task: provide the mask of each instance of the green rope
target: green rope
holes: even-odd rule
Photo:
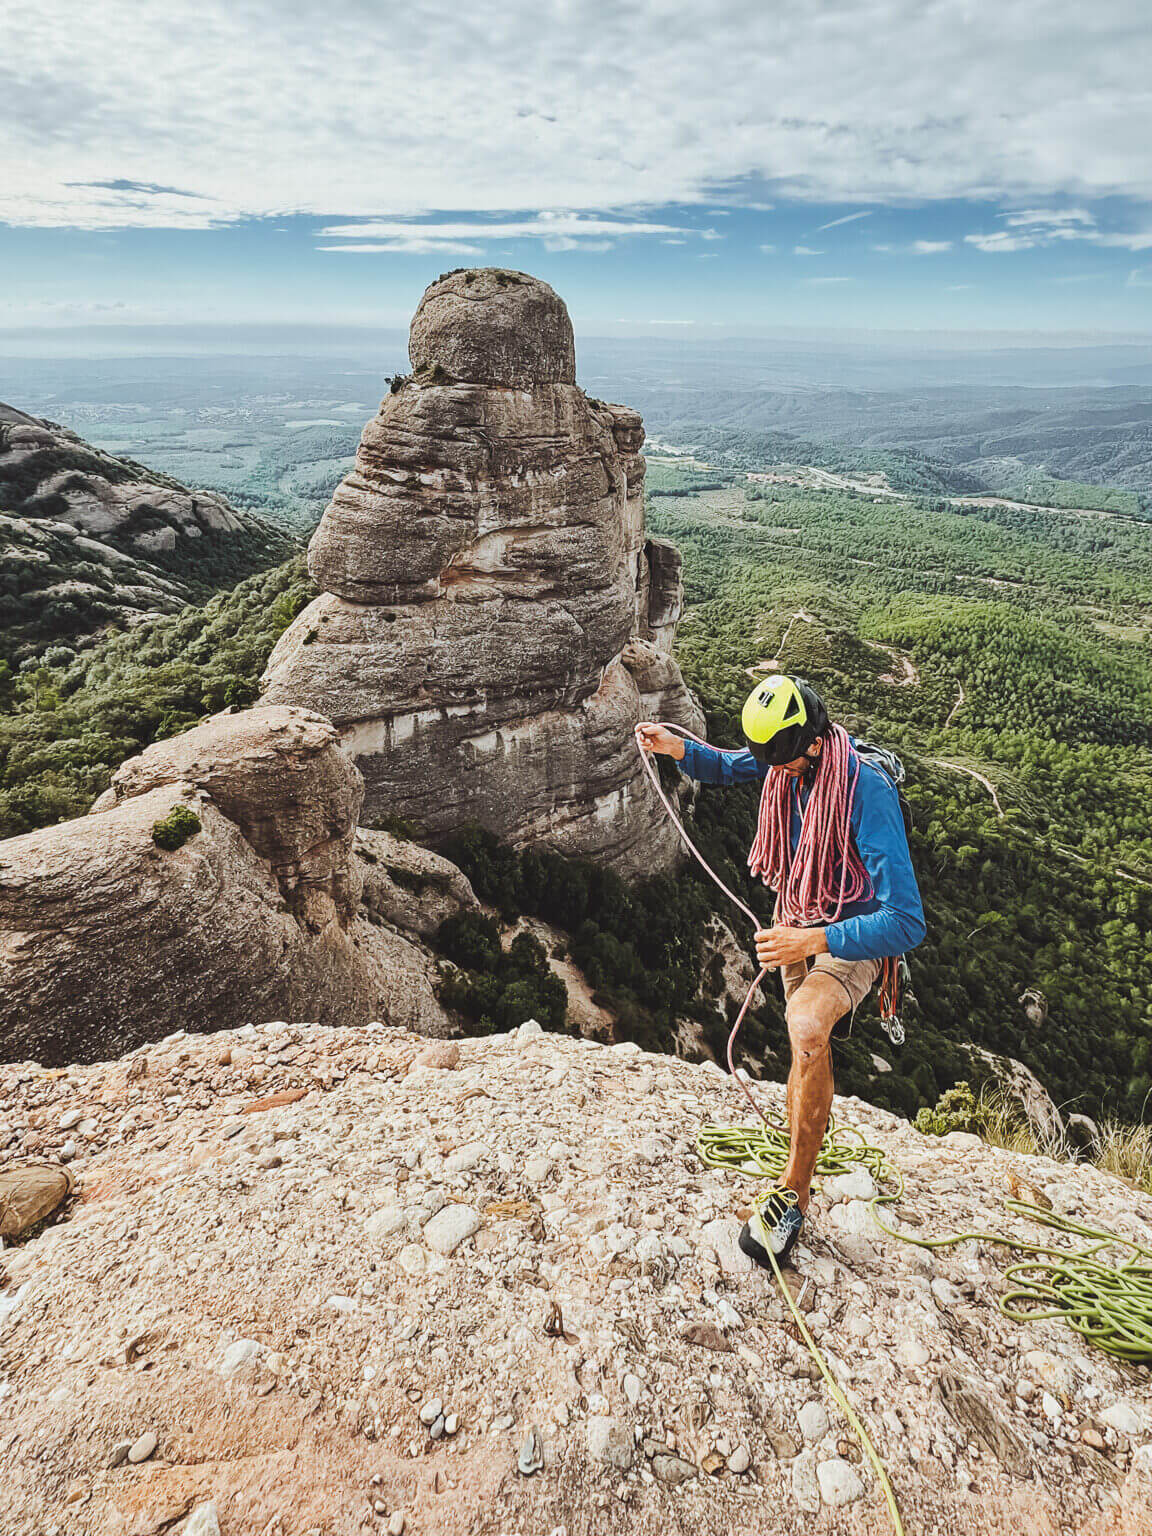
[[[873,1216],[882,1230],[895,1239],[930,1250],[976,1241],[1003,1246],[1034,1257],[1011,1265],[1004,1274],[1011,1288],[996,1303],[1003,1316],[1020,1323],[1058,1317],[1107,1353],[1136,1364],[1152,1365],[1152,1248],[1017,1199],[1005,1200],[1006,1210],[1061,1233],[1089,1239],[1081,1248],[1060,1248],[1001,1233],[973,1229],[935,1238],[918,1237],[891,1227],[881,1219],[877,1207],[897,1202],[904,1193],[904,1180],[883,1152],[851,1127],[838,1127],[831,1119],[816,1162],[816,1177],[836,1176],[855,1166],[864,1167],[878,1183],[892,1186],[869,1201]],[[779,1180],[789,1153],[789,1129],[783,1120],[769,1115],[763,1124],[732,1127],[705,1125],[698,1134],[697,1151],[705,1164]],[[1113,1264],[1098,1256],[1110,1250],[1117,1259]]]
[[[897,1202],[904,1193],[904,1178],[883,1152],[852,1127],[837,1127],[831,1118],[814,1168],[817,1177],[832,1177],[863,1166],[878,1184],[891,1186],[868,1201],[875,1222],[890,1237],[930,1250],[972,1241],[997,1244],[1034,1256],[1009,1266],[1004,1274],[1010,1287],[997,1301],[1003,1316],[1018,1323],[1059,1318],[1106,1353],[1135,1364],[1152,1365],[1152,1248],[1016,1199],[1005,1200],[1006,1210],[1057,1231],[1090,1240],[1082,1248],[1058,1248],[1000,1233],[971,1230],[934,1238],[918,1237],[891,1227],[881,1220],[877,1207]],[[786,1168],[790,1145],[789,1125],[778,1117],[769,1115],[760,1124],[725,1127],[712,1124],[702,1127],[697,1137],[697,1153],[706,1165],[768,1178],[774,1182],[754,1202],[762,1206]],[[829,1390],[858,1437],[884,1491],[897,1536],[905,1534],[889,1478],[864,1427],[826,1365],[783,1278],[774,1255],[769,1253],[777,1283]],[[1111,1250],[1116,1263],[1097,1257]]]

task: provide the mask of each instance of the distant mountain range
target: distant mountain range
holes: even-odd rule
[[[169,476],[99,450],[65,427],[0,403],[0,657],[19,664],[48,644],[80,644],[111,623],[133,623],[146,616],[174,612],[291,555],[298,546],[292,536],[250,512],[237,510],[218,492],[190,490]]]

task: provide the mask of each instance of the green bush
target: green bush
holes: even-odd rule
[[[923,1134],[942,1136],[957,1131],[978,1133],[980,1128],[979,1105],[968,1082],[960,1081],[941,1095],[934,1108],[920,1108],[915,1119],[915,1128]]]
[[[178,804],[172,808],[167,817],[155,822],[152,828],[152,840],[160,847],[169,851],[179,849],[190,838],[201,830],[202,825],[200,819],[186,805]]]

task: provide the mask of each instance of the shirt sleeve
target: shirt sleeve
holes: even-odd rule
[[[852,822],[856,845],[870,877],[878,909],[828,925],[825,933],[831,955],[848,960],[880,959],[903,954],[918,945],[925,937],[926,925],[896,788],[882,771],[862,763]]]
[[[726,750],[686,740],[684,757],[676,763],[682,774],[703,783],[728,785],[762,779],[768,770],[757,761],[749,750]]]

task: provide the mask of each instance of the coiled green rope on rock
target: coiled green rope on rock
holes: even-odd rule
[[[1058,1231],[1089,1238],[1088,1246],[1070,1251],[999,1233],[972,1230],[925,1239],[892,1228],[879,1218],[877,1207],[901,1199],[905,1180],[883,1152],[852,1127],[835,1125],[831,1118],[816,1164],[816,1177],[832,1177],[857,1166],[866,1169],[878,1183],[889,1182],[893,1187],[868,1201],[872,1216],[882,1230],[895,1239],[927,1249],[950,1247],[970,1240],[1001,1245],[1035,1256],[1006,1269],[1011,1288],[997,1300],[1003,1316],[1020,1323],[1059,1318],[1107,1353],[1135,1364],[1152,1364],[1152,1251],[1129,1239],[1084,1225],[1058,1213],[1015,1199],[1005,1200],[1006,1209]],[[779,1118],[765,1115],[761,1124],[736,1126],[704,1125],[696,1138],[698,1155],[708,1165],[773,1180],[758,1203],[768,1196],[785,1167],[789,1151],[789,1127]],[[906,1536],[891,1481],[864,1425],[830,1371],[783,1276],[775,1256],[769,1251],[773,1273],[794,1321],[833,1398],[856,1435],[880,1483],[897,1536]],[[1109,1248],[1129,1255],[1113,1267],[1096,1257]]]
[[[1004,1273],[1010,1288],[996,1300],[999,1311],[1018,1324],[1058,1318],[1108,1354],[1135,1364],[1152,1366],[1152,1250],[1132,1240],[1076,1221],[1069,1217],[1017,1199],[1006,1199],[1005,1210],[1055,1231],[1089,1240],[1078,1248],[1057,1247],[1004,1233],[973,1229],[933,1238],[917,1236],[894,1228],[880,1218],[878,1207],[897,1202],[904,1194],[904,1179],[883,1151],[850,1126],[838,1126],[830,1119],[815,1168],[817,1178],[839,1175],[854,1166],[865,1168],[877,1183],[891,1185],[868,1202],[879,1228],[894,1239],[930,1250],[975,1241],[1009,1248],[1031,1256],[1009,1266]],[[697,1152],[707,1165],[777,1180],[785,1169],[789,1148],[788,1127],[782,1120],[768,1115],[762,1124],[725,1127],[706,1124],[698,1133]],[[1100,1257],[1110,1251],[1118,1257],[1114,1264]]]

